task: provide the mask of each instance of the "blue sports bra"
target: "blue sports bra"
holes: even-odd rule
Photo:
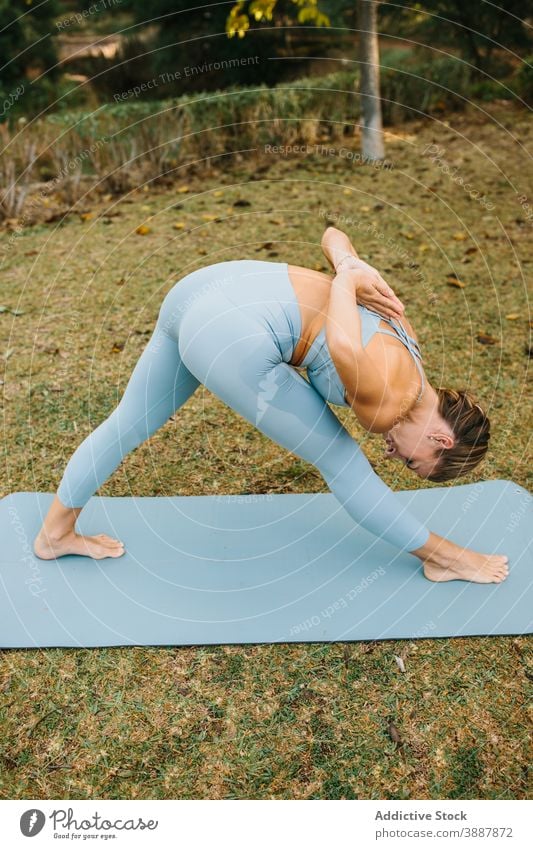
[[[345,399],[345,388],[336,370],[327,345],[324,325],[317,335],[303,360],[298,367],[306,369],[308,380],[326,401],[336,405],[350,406]],[[422,395],[425,383],[424,373],[421,364],[422,356],[418,343],[409,335],[401,324],[393,319],[386,318],[358,303],[357,308],[360,314],[362,342],[364,348],[376,332],[399,338],[413,356],[421,377],[421,387],[417,401]],[[390,331],[379,327],[380,320],[386,320],[397,332]]]

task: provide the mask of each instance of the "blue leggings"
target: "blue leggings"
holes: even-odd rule
[[[401,504],[396,494],[376,474],[361,449],[320,395],[289,362],[302,329],[298,304],[285,263],[239,260],[208,265],[187,275],[175,284],[163,301],[155,329],[135,367],[120,402],[111,415],[88,436],[70,458],[56,494],[65,507],[82,507],[129,453],[147,439],[181,407],[201,383],[271,439],[318,469],[331,491],[357,524],[401,549],[412,551],[426,543],[430,531]]]

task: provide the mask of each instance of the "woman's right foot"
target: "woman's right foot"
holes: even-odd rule
[[[66,555],[71,554],[86,556],[97,560],[109,557],[117,558],[123,555],[125,551],[123,543],[105,534],[101,534],[93,536],[85,536],[72,532],[58,539],[51,539],[42,529],[34,540],[33,549],[35,555],[41,559],[50,560]]]
[[[500,583],[509,576],[508,557],[504,555],[488,555],[469,550],[463,552],[462,556],[449,558],[437,564],[426,561],[423,566],[424,575],[428,580],[440,582],[452,580],[463,580],[481,583]]]

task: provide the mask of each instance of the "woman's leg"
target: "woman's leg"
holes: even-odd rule
[[[256,321],[252,309],[244,310],[221,293],[193,304],[184,317],[180,329],[179,346],[182,359],[192,373],[209,389],[271,439],[316,467],[325,479],[331,491],[355,521],[376,535],[401,549],[412,550],[428,541],[429,531],[404,505],[374,471],[361,449],[316,390],[291,366],[281,358],[274,328],[265,323],[259,306]]]
[[[74,527],[77,517],[88,500],[115,470],[126,455],[151,436],[191,395],[200,384],[181,361],[177,340],[170,334],[178,328],[180,315],[177,294],[179,282],[163,302],[155,329],[132,373],[122,398],[115,410],[81,443],[68,462],[56,495],[34,545],[34,552],[44,559],[52,559],[67,553],[84,554],[98,559],[108,556],[119,556],[124,553],[122,543],[107,536],[85,537],[75,534]]]

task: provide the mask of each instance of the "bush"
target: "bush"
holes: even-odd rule
[[[235,88],[159,101],[149,101],[133,99],[105,105],[95,111],[63,110],[36,121],[19,134],[5,126],[6,143],[10,144],[10,169],[4,173],[5,202],[0,204],[0,216],[9,217],[20,214],[30,180],[46,180],[45,195],[52,193],[71,206],[89,190],[123,192],[147,181],[167,181],[175,168],[189,160],[199,163],[232,150],[255,149],[267,143],[282,144],[314,142],[321,125],[329,127],[331,138],[342,138],[351,119],[357,121],[358,108],[352,72],[341,72],[324,77],[304,79],[269,89],[266,85],[244,88]]]
[[[403,51],[395,50],[384,54],[382,59],[381,80],[381,89],[384,123],[388,124],[454,109],[462,109],[470,96],[471,74],[469,66],[454,57],[420,57],[415,54],[402,55]]]
[[[524,62],[514,80],[514,87],[516,92],[528,106],[533,106],[533,54],[524,59]]]
[[[355,74],[351,69],[322,77],[306,78],[269,88],[265,84],[254,87],[238,87],[157,101],[142,100],[132,97],[124,101],[106,104],[95,110],[60,111],[35,121],[19,134],[3,125],[4,141],[10,145],[9,168],[1,173],[5,190],[0,203],[0,217],[19,216],[30,181],[46,180],[48,188],[70,205],[90,190],[122,192],[148,181],[169,181],[177,168],[189,161],[200,163],[232,151],[255,150],[267,143],[275,144],[314,143],[326,129],[331,140],[339,140],[359,122],[359,103]],[[381,77],[384,124],[463,107],[476,85],[479,96],[492,96],[497,90],[487,85],[486,79],[475,82],[469,67],[453,57],[432,58],[397,50],[384,53]],[[515,79],[524,96],[531,97],[532,71],[526,64]]]

